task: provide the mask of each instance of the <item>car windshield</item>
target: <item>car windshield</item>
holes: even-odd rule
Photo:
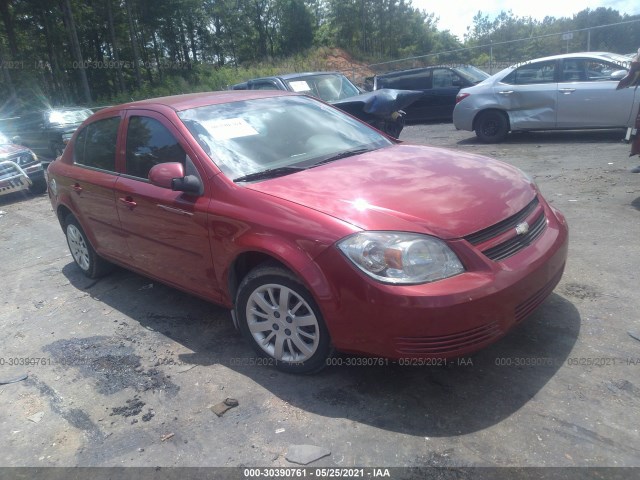
[[[232,103],[211,105],[180,111],[179,116],[193,136],[216,164],[231,179],[241,181],[244,177],[258,179],[255,174],[269,171],[275,176],[290,173],[351,155],[381,148],[392,144],[386,137],[338,110],[305,96],[289,96],[241,101]]]
[[[54,110],[50,111],[48,115],[48,119],[49,123],[54,124],[75,124],[80,123],[92,115],[92,111],[88,109],[74,109],[72,110]]]
[[[338,74],[317,74],[287,79],[285,81],[292,91],[311,95],[328,102],[340,100],[361,94],[358,88],[349,81],[344,75]]]
[[[468,65],[454,68],[457,73],[473,84],[479,83],[488,78],[489,78],[489,74],[473,66]]]

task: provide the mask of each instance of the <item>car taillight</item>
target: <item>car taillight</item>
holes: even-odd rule
[[[460,102],[464,99],[471,95],[468,93],[459,93],[456,97],[456,104]]]

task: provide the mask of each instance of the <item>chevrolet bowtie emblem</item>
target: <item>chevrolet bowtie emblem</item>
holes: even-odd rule
[[[527,222],[523,222],[516,225],[515,229],[517,235],[523,235],[529,232],[529,225]]]

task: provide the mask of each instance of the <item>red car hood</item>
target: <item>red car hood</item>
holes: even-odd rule
[[[286,176],[248,185],[252,189],[297,203],[343,220],[365,230],[396,230],[429,233],[445,239],[462,237],[492,225],[518,212],[534,198],[536,192],[530,182],[515,167],[487,158],[456,151],[424,146],[395,145],[372,152],[348,158]]]

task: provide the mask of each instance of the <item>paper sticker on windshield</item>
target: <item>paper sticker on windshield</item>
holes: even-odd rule
[[[228,118],[230,119],[214,120],[203,122],[201,123],[216,140],[225,140],[254,135],[258,135],[258,132],[247,122],[241,118]]]
[[[311,89],[306,81],[291,81],[293,82],[289,82],[289,84],[293,90],[295,92],[299,92],[310,91]]]

